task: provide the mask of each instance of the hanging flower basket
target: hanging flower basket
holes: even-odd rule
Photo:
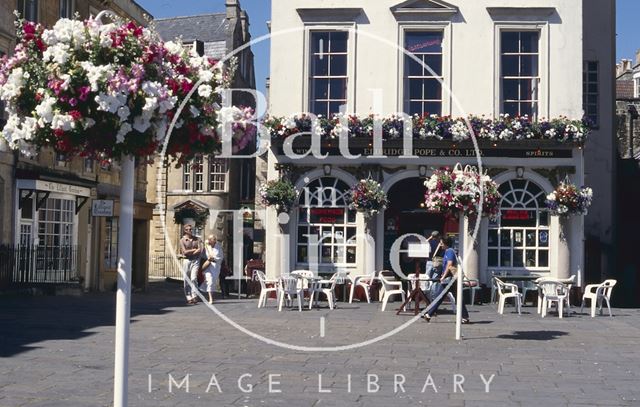
[[[552,216],[569,217],[573,215],[586,215],[592,202],[593,192],[591,188],[587,187],[579,188],[567,178],[561,182],[555,190],[546,197],[545,204]]]
[[[178,108],[198,81],[202,79],[177,121],[167,148],[167,155],[184,162],[199,154],[212,154],[220,149],[220,129],[231,120],[240,122],[239,128],[250,134],[246,111],[225,112],[221,121],[221,89],[228,85],[234,72],[211,59],[187,52],[181,43],[161,41],[154,31],[131,22],[119,21],[107,24],[91,19],[84,21],[61,19],[50,29],[19,19],[15,55],[0,60],[0,99],[5,101],[9,117],[1,134],[11,147],[30,155],[44,147],[50,147],[60,153],[93,157],[99,160],[118,159],[128,154],[150,162],[162,146],[170,123],[177,113]],[[248,136],[242,135],[235,141],[245,143]]]
[[[286,180],[273,180],[262,184],[259,188],[260,201],[263,206],[268,207],[274,207],[278,213],[289,212],[294,205],[298,196],[298,192],[290,181]]]
[[[461,215],[468,216],[477,216],[479,203],[481,199],[481,189],[482,191],[482,212],[481,216],[494,218],[498,215],[501,196],[498,191],[498,185],[486,174],[480,175],[475,168],[468,166],[463,169],[458,163],[453,170],[446,168],[437,170],[424,184],[426,188],[425,199],[425,206],[428,211],[456,217]]]
[[[386,209],[388,205],[388,199],[386,193],[378,182],[369,178],[361,180],[351,188],[347,195],[347,200],[351,209],[364,214],[367,219]]]
[[[196,226],[202,226],[206,224],[209,215],[207,211],[200,211],[192,207],[188,206],[179,209],[175,211],[174,216],[174,222],[177,224],[185,224],[186,219],[191,219],[195,222]]]

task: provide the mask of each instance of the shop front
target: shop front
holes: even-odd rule
[[[476,152],[472,144],[414,140],[413,156],[408,156],[402,146],[386,142],[375,156],[369,145],[350,144],[351,154],[363,154],[352,160],[341,155],[336,143],[322,142],[323,159],[310,154],[304,157],[291,158],[279,143],[275,143],[269,154],[268,179],[289,178],[300,192],[298,203],[284,220],[272,208],[268,209],[266,219],[266,247],[267,271],[272,277],[296,269],[313,269],[314,263],[321,274],[344,269],[358,275],[392,268],[391,253],[392,245],[408,233],[428,237],[433,229],[455,238],[459,254],[465,259],[465,272],[469,278],[477,278],[487,285],[490,281],[492,272],[534,273],[562,278],[576,274],[577,282],[582,281],[583,257],[583,228],[581,216],[563,222],[547,213],[545,198],[563,178],[568,177],[576,184],[583,185],[583,160],[581,147],[551,142],[513,142],[499,148],[495,143],[480,143],[482,167],[498,185],[502,197],[499,216],[496,220],[457,218],[427,212],[424,207],[425,181],[437,168],[452,168],[457,164],[479,166]],[[369,177],[378,181],[387,193],[389,204],[386,210],[369,219],[350,209],[345,194],[357,181]],[[302,155],[306,145],[293,143],[294,151]],[[477,222],[479,223],[476,238],[471,238]]]

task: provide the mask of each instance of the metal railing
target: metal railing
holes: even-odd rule
[[[182,269],[181,271],[182,263],[182,259],[177,260],[171,256],[156,255],[156,256],[149,256],[149,276],[182,279],[183,279]]]
[[[79,275],[77,267],[78,261],[78,246],[71,245],[67,246],[3,245],[0,248],[0,285],[40,283],[66,283],[79,281]]]

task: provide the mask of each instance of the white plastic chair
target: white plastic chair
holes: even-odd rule
[[[314,303],[314,299],[317,306],[318,298],[318,294],[323,294],[327,296],[327,300],[329,304],[329,309],[334,309],[336,305],[336,299],[335,290],[336,284],[345,282],[343,281],[348,278],[348,273],[344,271],[340,271],[333,274],[329,280],[320,280],[312,283],[309,289],[309,309],[311,309]]]
[[[304,295],[304,289],[299,286],[300,279],[298,277],[289,275],[285,275],[280,277],[280,283],[278,287],[279,291],[278,292],[279,304],[278,311],[282,310],[283,303],[285,302],[285,297],[287,297],[287,300],[292,302],[292,296],[296,296],[298,300],[298,305],[299,311],[302,311],[302,302]]]
[[[548,310],[555,301],[557,303],[557,307],[559,318],[563,318],[563,307],[568,295],[567,287],[562,282],[546,280],[539,283],[542,297],[542,306],[541,315],[544,319]]]
[[[268,293],[273,292],[278,293],[278,280],[268,280],[265,275],[263,271],[259,270],[254,270],[254,276],[258,281],[260,283],[261,289],[258,304],[258,308],[266,306],[267,299],[269,298]],[[278,298],[276,300],[278,303]]]
[[[521,314],[522,294],[518,292],[518,288],[517,285],[510,283],[505,283],[494,275],[493,279],[495,282],[497,288],[496,292],[498,293],[499,301],[498,310],[499,314],[504,314],[504,307],[506,300],[510,298],[514,298],[515,304],[518,314]]]
[[[498,299],[497,297],[498,287],[495,281],[494,277],[498,276],[498,277],[507,275],[507,271],[492,271],[491,274],[492,277],[491,282],[491,297],[490,301],[493,305],[494,302],[495,304]]]
[[[381,281],[384,292],[382,302],[382,311],[385,311],[387,303],[390,297],[394,295],[401,295],[403,303],[405,301],[406,297],[405,291],[402,287],[402,282],[398,281],[392,281],[388,279],[388,276],[384,276],[384,271],[379,273],[379,280]]]
[[[582,298],[581,310],[581,314],[585,305],[585,300],[591,300],[591,317],[595,317],[596,307],[598,307],[601,316],[603,312],[603,300],[605,301],[609,312],[609,316],[612,317],[612,314],[610,304],[610,300],[613,287],[617,284],[617,280],[613,279],[609,279],[600,284],[590,284],[585,287],[585,291]]]
[[[290,275],[300,278],[299,279],[299,285],[298,283],[299,288],[307,289],[309,288],[309,284],[310,278],[314,277],[314,273],[312,271],[306,270],[295,270],[290,273]]]
[[[479,281],[480,280],[474,279],[468,279],[464,276],[463,285],[463,292],[466,290],[470,290],[470,298],[471,302],[470,305],[474,305],[475,303],[475,299],[476,291],[482,290],[481,289]]]
[[[571,289],[576,277],[577,276],[573,275],[568,279],[560,280],[556,278],[550,277],[541,277],[535,281],[539,288],[540,283],[548,281],[561,283],[565,285],[567,289],[567,295],[565,299],[566,309],[567,313],[571,313],[570,296]],[[542,310],[543,296],[542,291],[540,288],[538,291],[538,296],[537,313],[540,314]]]
[[[356,287],[362,287],[365,293],[367,303],[371,303],[371,295],[370,293],[371,287],[376,277],[376,273],[375,272],[371,274],[354,276],[348,276],[351,280],[351,285],[350,292],[349,303],[352,303]]]

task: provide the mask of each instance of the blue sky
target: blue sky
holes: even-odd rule
[[[640,26],[639,22],[640,14],[640,0],[617,0],[617,61],[623,58],[635,60],[635,51],[640,48]]]
[[[640,48],[640,24],[638,18],[640,14],[640,0],[617,0],[617,60],[624,58],[635,60],[635,51]],[[137,0],[140,4],[150,12],[154,17],[159,18],[221,12],[225,10],[225,0]],[[250,29],[253,38],[257,38],[268,33],[266,23],[270,18],[271,0],[241,0],[241,5],[248,12],[250,20]],[[257,89],[264,91],[266,79],[269,75],[269,42],[265,41],[252,47],[255,56]],[[595,1],[607,1],[605,0],[591,0]]]

